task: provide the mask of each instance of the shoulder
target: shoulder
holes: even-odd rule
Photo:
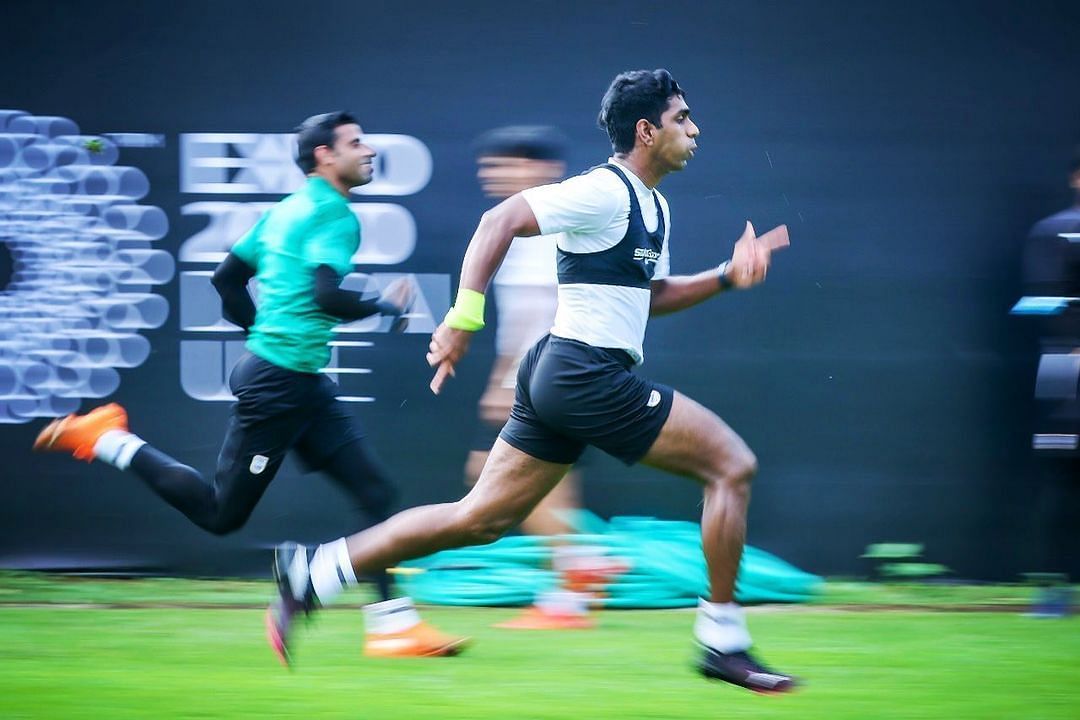
[[[579,180],[584,184],[593,186],[602,191],[629,197],[627,185],[618,171],[602,164],[570,180]]]
[[[579,175],[567,179],[555,184],[525,191],[525,197],[531,201],[535,198],[542,201],[548,199],[555,201],[564,200],[576,205],[594,208],[609,208],[613,211],[621,206],[629,207],[629,192],[615,172],[602,167],[598,167]]]
[[[359,232],[359,222],[348,203],[334,198],[320,198],[312,201],[310,205],[310,211],[312,219],[315,223],[331,226],[334,232]]]
[[[1055,235],[1062,232],[1077,232],[1080,228],[1080,210],[1073,207],[1045,218],[1036,223],[1029,232],[1029,236]]]

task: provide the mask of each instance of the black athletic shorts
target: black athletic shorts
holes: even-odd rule
[[[222,449],[223,457],[229,449],[237,457],[220,459],[278,466],[289,449],[295,451],[305,471],[321,470],[343,445],[361,439],[351,415],[336,398],[337,386],[323,373],[298,373],[278,366],[248,352],[237,363],[230,376],[230,388],[237,398],[225,444]],[[261,456],[262,460],[251,460],[256,456]]]
[[[656,439],[670,412],[675,392],[667,386],[638,377],[632,373],[633,359],[625,351],[595,347],[576,341],[549,335],[538,341],[523,358],[518,371],[515,402],[509,419],[500,434],[503,441],[540,460],[566,464],[573,464],[589,444],[630,465],[644,457]]]

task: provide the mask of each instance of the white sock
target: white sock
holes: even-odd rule
[[[94,454],[96,458],[114,466],[121,470],[127,470],[134,455],[146,442],[132,433],[122,430],[111,430],[102,434],[94,445]]]
[[[729,653],[748,650],[752,644],[742,608],[737,603],[712,603],[700,598],[694,630],[695,637],[701,644],[722,653]]]
[[[544,592],[538,595],[533,604],[543,613],[550,615],[577,616],[586,616],[588,611],[587,606],[589,598],[588,594],[564,590],[558,590]]]
[[[349,557],[345,537],[335,541],[318,546],[310,563],[310,573],[312,585],[316,596],[321,604],[327,605],[347,586],[356,584],[357,580]]]
[[[363,608],[366,632],[370,634],[383,634],[400,633],[420,623],[420,617],[410,597],[402,597],[367,605]]]

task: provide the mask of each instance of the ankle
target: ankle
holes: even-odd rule
[[[735,603],[712,603],[701,599],[699,605],[694,630],[695,637],[700,644],[722,653],[730,653],[748,650],[753,643],[746,625],[744,613],[741,607]]]

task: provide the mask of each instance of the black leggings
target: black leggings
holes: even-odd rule
[[[334,385],[323,375],[291,372],[250,354],[238,361],[229,382],[238,399],[231,416],[212,482],[207,480],[198,472],[147,444],[138,449],[129,467],[158,495],[200,527],[218,536],[233,532],[244,526],[289,451],[293,451],[306,469],[323,471],[352,498],[356,508],[372,522],[380,522],[391,516],[397,501],[397,492],[368,442],[356,432],[351,414],[333,396]],[[389,598],[389,583],[384,573],[375,579],[385,600]]]
[[[200,527],[216,535],[224,535],[240,529],[246,522],[278,469],[268,467],[260,474],[253,474],[235,463],[229,473],[219,470],[212,482],[207,482],[199,472],[149,445],[144,445],[133,457],[130,469],[146,482],[158,495]],[[397,490],[387,477],[381,464],[366,441],[355,438],[339,448],[321,469],[354,500],[355,508],[375,524],[391,516],[397,501]]]
[[[272,477],[272,473],[223,475],[219,473],[211,484],[201,474],[149,445],[144,445],[134,456],[130,468],[162,498],[200,527],[214,534],[223,535],[239,529],[245,524]],[[356,509],[373,524],[388,519],[395,509],[398,493],[387,477],[380,462],[364,439],[354,439],[338,449],[321,469],[354,500]],[[370,576],[382,601],[393,597],[392,581],[384,569]]]

